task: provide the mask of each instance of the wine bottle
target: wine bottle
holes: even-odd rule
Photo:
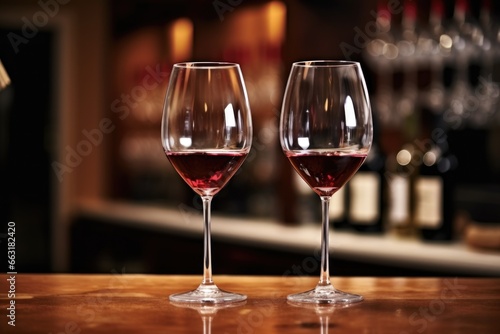
[[[392,26],[392,14],[388,7],[387,0],[379,0],[377,7],[376,18],[375,24],[377,33],[367,46],[364,53],[364,57],[371,72],[373,86],[370,87],[370,93],[372,106],[376,111],[376,115],[383,125],[392,123],[393,104],[392,87],[394,60],[397,56],[398,51],[395,42],[394,30]]]
[[[421,54],[421,63],[427,63],[429,70],[428,85],[421,85],[421,104],[425,107],[440,113],[444,110],[445,100],[444,63],[449,62],[451,38],[445,34],[445,28],[443,24],[444,18],[444,7],[443,0],[432,0],[429,14],[427,27],[419,38]]]
[[[384,193],[383,180],[385,159],[375,143],[371,149],[364,163],[348,184],[349,187],[348,216],[349,225],[356,231],[364,233],[380,233],[384,231],[383,220],[383,213]]]
[[[491,74],[491,81],[496,82],[500,81],[498,74],[499,64],[499,55],[497,51],[499,47],[499,42],[497,37],[500,32],[500,28],[492,16],[491,12],[492,8],[491,0],[483,0],[480,12],[479,20],[481,28],[484,34],[484,39],[483,44],[489,49],[483,48],[483,71],[482,75],[486,77]]]
[[[415,229],[412,218],[412,207],[411,209],[413,179],[417,168],[413,154],[413,147],[410,145],[404,145],[396,155],[389,155],[387,159],[385,176],[387,191],[387,196],[388,202],[386,215],[388,233],[399,237],[410,238],[415,236]]]
[[[416,137],[418,130],[419,114],[416,109],[419,97],[418,78],[418,69],[419,61],[416,55],[416,48],[418,40],[417,17],[417,8],[416,3],[406,0],[404,4],[401,22],[401,27],[400,38],[397,43],[399,55],[396,60],[397,73],[393,80],[393,88],[396,93],[393,97],[396,102],[392,117],[398,128],[402,130],[402,137],[405,142],[410,142]]]
[[[414,220],[417,227],[423,240],[448,241],[453,239],[454,204],[453,195],[453,172],[457,165],[455,156],[447,152],[446,145],[433,145],[423,156],[419,174],[415,181],[415,203]]]

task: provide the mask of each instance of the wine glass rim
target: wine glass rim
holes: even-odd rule
[[[342,60],[309,60],[307,61],[298,61],[293,63],[293,66],[300,67],[334,67],[355,66],[359,66],[359,62],[354,61]]]
[[[217,61],[201,61],[197,62],[183,62],[174,64],[174,67],[184,68],[195,69],[217,69],[230,68],[239,67],[238,63],[229,62]]]

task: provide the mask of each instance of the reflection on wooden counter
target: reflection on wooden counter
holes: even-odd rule
[[[315,284],[317,278],[281,277],[216,276],[220,288],[247,294],[248,300],[233,307],[216,308],[211,306],[193,308],[176,306],[168,301],[168,295],[177,291],[191,289],[199,283],[199,276],[127,275],[118,270],[106,275],[16,275],[16,327],[9,326],[4,318],[0,323],[0,332],[7,333],[198,333],[244,334],[257,333],[388,333],[498,333],[500,329],[498,318],[500,311],[500,279],[440,278],[334,278],[333,283],[338,288],[362,294],[366,298],[363,302],[346,307],[291,305],[286,300],[287,294],[303,290]],[[4,294],[1,298],[2,310],[10,302]],[[2,282],[2,290],[6,291],[6,285]]]

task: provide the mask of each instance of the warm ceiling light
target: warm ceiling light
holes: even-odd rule
[[[281,45],[284,39],[285,31],[286,10],[286,6],[282,2],[278,1],[272,1],[266,5],[267,27],[268,31],[269,41],[274,45]]]
[[[190,59],[192,51],[193,37],[193,25],[192,21],[186,18],[181,18],[176,20],[171,24],[169,28],[170,46],[170,53],[173,64],[174,63],[185,61]]]

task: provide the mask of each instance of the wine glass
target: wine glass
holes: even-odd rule
[[[322,207],[321,250],[321,268],[319,284],[312,290],[287,296],[288,301],[308,303],[350,303],[362,301],[362,296],[346,293],[335,289],[329,279],[329,203],[331,196],[345,184],[356,172],[365,160],[371,146],[373,131],[370,102],[363,74],[359,62],[320,60],[293,63],[284,95],[280,120],[280,141],[283,151],[296,171],[320,198]]]
[[[225,303],[245,300],[247,296],[221,290],[217,287],[212,278],[211,251],[211,200],[224,186],[240,167],[250,151],[252,138],[252,123],[248,97],[239,64],[220,62],[191,62],[175,64],[172,71],[164,104],[161,135],[163,147],[168,158],[175,169],[188,185],[201,197],[203,205],[204,237],[203,280],[196,290],[170,295],[170,301],[190,303]]]

